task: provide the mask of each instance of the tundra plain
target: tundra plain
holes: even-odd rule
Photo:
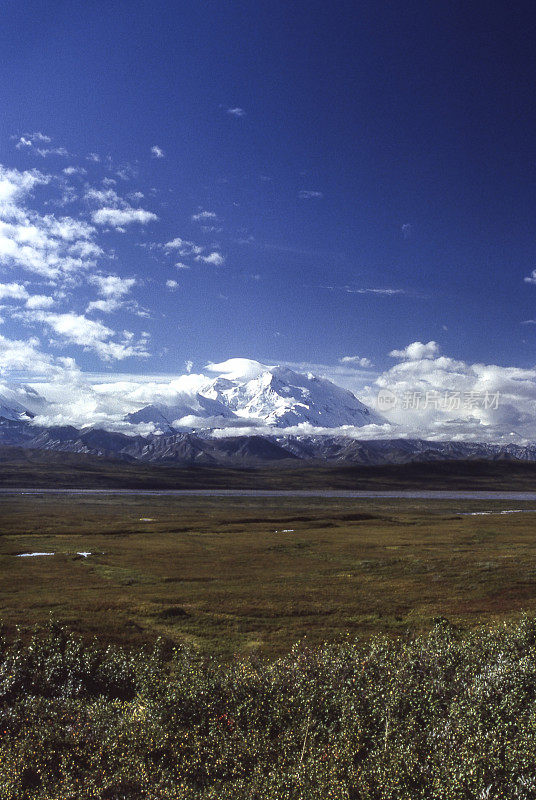
[[[348,635],[365,639],[374,634],[403,635],[428,629],[440,616],[465,629],[536,610],[536,509],[536,503],[516,500],[427,500],[278,497],[47,495],[4,495],[0,497],[0,615],[7,638],[45,624],[51,617],[84,637],[98,636],[100,641],[131,646],[153,643],[158,636],[170,645],[184,643],[228,659],[234,655],[281,655],[300,639],[313,646]],[[55,556],[17,557],[34,551]],[[523,513],[498,513],[521,508]]]

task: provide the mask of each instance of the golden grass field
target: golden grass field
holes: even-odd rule
[[[461,516],[462,511],[536,507],[536,503],[513,501],[439,501],[256,497],[5,495],[0,497],[0,614],[9,637],[19,625],[25,630],[52,617],[84,635],[98,635],[100,640],[137,645],[160,636],[173,643],[185,641],[223,656],[254,653],[279,655],[304,636],[311,645],[349,633],[363,638],[377,632],[400,633],[426,628],[440,615],[466,627],[536,609],[536,513],[477,516]],[[19,552],[56,552],[55,557],[17,558]],[[92,555],[84,559],[76,551],[90,551]]]

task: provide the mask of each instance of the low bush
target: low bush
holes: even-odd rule
[[[0,643],[0,800],[131,800],[267,800],[493,800],[526,800],[536,797],[536,618],[524,617],[518,622],[463,634],[442,619],[429,634],[408,640],[376,639],[366,645],[349,640],[312,650],[300,644],[278,661],[248,659],[224,665],[184,647],[169,654],[159,647],[134,654],[116,648],[87,644],[55,625],[34,635],[30,642]]]

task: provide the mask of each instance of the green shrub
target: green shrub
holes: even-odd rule
[[[436,800],[498,799],[526,800],[536,797],[536,619],[525,617],[518,623],[462,634],[441,619],[429,634],[409,640],[377,639],[366,645],[350,641],[313,650],[299,644],[278,661],[242,660],[222,665],[187,648],[178,648],[169,659],[159,647],[134,654],[84,643],[55,624],[29,641],[0,644],[0,800],[122,800],[126,798],[198,800]]]

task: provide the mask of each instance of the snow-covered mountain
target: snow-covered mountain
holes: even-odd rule
[[[34,415],[26,408],[17,401],[4,395],[0,395],[0,417],[12,421],[27,421],[33,418]]]
[[[330,381],[310,374],[301,374],[282,366],[267,366],[255,361],[237,358],[218,364],[210,365],[209,370],[220,374],[207,380],[191,397],[183,394],[171,404],[150,404],[126,416],[125,420],[132,423],[151,422],[160,430],[229,427],[235,419],[235,425],[269,426],[284,428],[306,423],[325,428],[382,424],[384,420],[365,406],[349,391],[339,387]]]
[[[216,400],[198,393],[194,395],[183,395],[178,397],[173,404],[167,405],[163,403],[152,403],[126,415],[124,420],[133,424],[146,423],[154,423],[159,430],[165,432],[174,430],[174,422],[177,426],[188,427],[216,427],[227,419],[235,417],[234,413]]]

